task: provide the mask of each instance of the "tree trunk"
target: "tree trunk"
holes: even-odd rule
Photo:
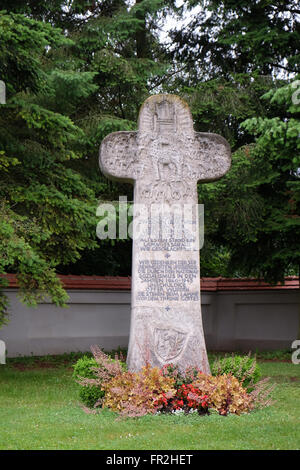
[[[147,58],[148,56],[148,51],[146,33],[146,22],[145,13],[139,10],[136,13],[136,18],[140,21],[140,25],[137,31],[135,36],[136,42],[136,49],[137,57],[140,58]],[[136,0],[136,5],[140,4],[144,0]]]

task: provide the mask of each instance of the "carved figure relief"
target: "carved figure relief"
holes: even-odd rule
[[[184,348],[187,338],[188,334],[183,332],[172,328],[171,329],[165,328],[155,328],[154,333],[154,350],[156,354],[159,358],[165,362],[168,362],[177,358],[182,352]]]
[[[156,181],[157,180],[167,180],[180,181],[182,178],[182,173],[183,155],[174,141],[176,138],[172,140],[172,135],[159,135],[157,139],[153,141],[151,146],[149,150],[149,154],[152,160],[153,168]]]
[[[147,340],[148,348],[154,352],[158,363],[163,363],[178,360],[184,352],[189,340],[190,334],[189,329],[183,327],[182,322],[182,310],[166,307],[136,307],[134,310],[134,316],[136,324],[136,342],[138,345],[141,338],[145,338],[146,331],[145,326],[147,323]],[[192,312],[188,317],[190,316],[190,321],[186,324],[194,324]],[[194,328],[197,328],[197,321]]]
[[[214,134],[198,133],[194,132],[191,115],[187,107],[179,100],[173,100],[162,94],[157,103],[153,100],[147,100],[142,108],[139,118],[139,130],[135,132],[115,132],[106,137],[102,143],[100,159],[101,167],[104,173],[113,177],[129,181],[139,181],[144,190],[138,194],[144,199],[162,202],[187,201],[195,196],[194,186],[197,180],[209,181],[220,178],[228,169],[230,165],[230,149],[225,139]]]

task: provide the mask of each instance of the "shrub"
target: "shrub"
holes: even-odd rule
[[[80,386],[79,392],[79,396],[83,404],[91,408],[94,407],[101,406],[105,394],[104,385],[114,377],[120,375],[126,367],[126,364],[122,363],[117,356],[113,359],[107,356],[101,349],[96,346],[92,346],[91,348],[93,355],[93,359],[86,356],[78,360],[74,367],[73,377]]]
[[[103,399],[105,392],[98,386],[93,385],[89,386],[80,386],[79,393],[79,397],[82,403],[89,408],[91,408],[102,405],[101,404],[101,400]]]
[[[161,370],[162,375],[165,377],[173,378],[175,382],[175,385],[176,389],[180,388],[183,384],[185,385],[190,384],[193,382],[198,375],[201,372],[199,368],[191,366],[186,369],[185,371],[181,371],[178,366],[171,363],[164,365]]]
[[[118,411],[121,415],[132,416],[130,417],[141,416],[150,413],[154,413],[163,406],[163,399],[167,400],[173,397],[176,392],[174,385],[174,379],[169,377],[164,377],[159,368],[146,365],[141,371],[136,373],[132,372],[125,372],[121,375],[114,377],[108,383],[104,385],[105,395],[103,406],[109,407],[114,411]]]
[[[252,397],[239,382],[237,378],[230,374],[213,377],[215,376],[198,373],[197,378],[191,383],[182,385],[177,389],[176,394],[168,399],[164,395],[158,403],[162,405],[161,412],[169,412],[181,409],[187,414],[193,410],[197,411],[200,414],[207,414],[210,408],[215,410],[220,414],[225,416],[229,413],[240,414],[244,412],[249,412],[254,406]]]
[[[95,378],[95,374],[92,370],[92,367],[96,367],[97,366],[97,362],[96,361],[93,357],[89,357],[85,355],[83,357],[79,359],[73,367],[74,368],[73,377],[76,381],[80,378],[79,377],[91,378]]]
[[[253,403],[254,408],[258,409],[273,405],[275,403],[272,397],[272,393],[276,386],[275,384],[270,384],[270,377],[266,377],[254,385],[253,389],[250,393]]]
[[[197,380],[193,383],[194,387],[200,391],[200,395],[206,397],[205,401],[209,408],[215,409],[220,415],[226,416],[228,413],[239,414],[251,411],[254,406],[252,397],[247,392],[238,379],[231,374],[225,374],[218,376],[214,376],[202,374],[199,374]]]
[[[85,379],[96,379],[96,375],[93,368],[97,367],[96,359],[84,356],[79,359],[73,367],[74,367],[73,377],[79,385],[79,397],[83,404],[90,408],[94,407],[95,403],[99,401],[104,395],[104,391],[97,385],[81,385],[80,381],[84,378]]]
[[[166,378],[170,378],[173,379],[175,388],[177,389],[185,383],[185,378],[183,373],[179,370],[178,366],[175,365],[171,363],[164,365],[161,369],[161,375]]]
[[[176,394],[168,399],[167,394],[163,393],[162,395],[155,403],[160,411],[164,413],[169,413],[178,410],[182,410],[186,415],[192,411],[196,411],[200,414],[208,413],[208,405],[207,396],[202,394],[201,390],[195,388],[193,384],[191,383],[187,385],[183,384],[176,390]]]
[[[258,382],[261,375],[261,371],[259,366],[256,361],[256,357],[252,358],[250,355],[246,356],[237,356],[225,357],[225,358],[216,360],[212,365],[211,372],[213,376],[217,376],[225,374],[231,374],[238,379],[249,392],[253,389],[253,385]]]
[[[198,372],[194,378],[195,370],[193,369],[194,382],[178,385],[179,378],[184,378],[185,374],[180,375],[175,366],[165,366],[161,369],[147,365],[138,373],[126,372],[113,378],[103,386],[105,393],[103,405],[125,416],[140,416],[159,411],[166,413],[178,410],[182,410],[187,414],[193,410],[201,414],[207,414],[210,408],[214,409],[220,414],[225,416],[229,413],[239,414],[251,411],[254,407],[254,399],[232,374],[224,374],[216,377]],[[187,376],[189,381],[191,377],[190,370]]]

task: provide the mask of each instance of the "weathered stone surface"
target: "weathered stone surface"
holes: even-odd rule
[[[146,100],[140,111],[137,132],[118,132],[110,134],[103,140],[100,151],[100,165],[102,172],[110,178],[134,183],[135,222],[133,231],[132,310],[128,365],[130,370],[138,370],[148,361],[153,365],[161,366],[170,362],[178,364],[182,368],[195,364],[205,372],[209,371],[202,325],[200,294],[199,237],[197,205],[197,183],[217,180],[227,172],[231,165],[230,148],[226,140],[220,135],[194,132],[191,114],[187,104],[176,95],[155,95]],[[183,217],[185,221],[184,230],[179,230]]]

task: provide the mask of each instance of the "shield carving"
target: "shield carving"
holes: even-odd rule
[[[185,346],[188,334],[174,329],[160,328],[155,328],[154,333],[154,338],[155,352],[158,357],[165,362],[171,361],[180,355],[183,350]]]

